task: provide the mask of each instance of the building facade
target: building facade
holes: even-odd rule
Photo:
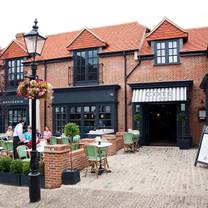
[[[114,129],[114,131],[125,131],[129,128],[140,130],[142,143],[147,145],[152,144],[171,144],[179,146],[197,144],[199,140],[199,136],[204,120],[199,120],[198,113],[199,109],[204,107],[204,95],[199,85],[208,68],[207,50],[208,40],[208,28],[203,28],[184,30],[165,18],[156,28],[152,31],[136,22],[118,25],[88,29],[48,36],[41,56],[37,57],[38,67],[37,73],[40,79],[46,80],[54,86],[54,98],[50,101],[40,100],[39,114],[41,131],[47,125],[51,127],[54,134],[59,135],[63,132],[64,125],[68,122],[74,122],[78,124],[83,135],[93,129],[103,128]],[[1,57],[4,62],[3,72],[7,87],[1,98],[1,109],[6,109],[2,121],[2,128],[16,123],[19,118],[25,118],[29,124],[29,102],[20,97],[15,96],[17,83],[24,78],[24,74],[30,74],[30,68],[22,34],[17,34],[16,38],[3,52]]]

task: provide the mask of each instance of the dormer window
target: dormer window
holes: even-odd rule
[[[156,65],[171,64],[175,64],[179,63],[179,41],[177,40],[168,40],[164,41],[155,41],[154,45],[155,63]]]
[[[77,84],[89,84],[98,83],[98,74],[99,69],[98,56],[98,50],[96,49],[84,49],[86,50],[82,50],[76,51],[74,53],[74,83]]]
[[[12,59],[14,60],[9,60],[7,63],[7,73],[8,87],[16,87],[18,84],[18,82],[24,79],[24,75],[23,64],[24,59]]]

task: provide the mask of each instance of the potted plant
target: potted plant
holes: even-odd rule
[[[78,169],[73,169],[72,158],[72,146],[73,138],[74,136],[79,134],[80,133],[79,128],[75,123],[67,123],[64,128],[64,132],[65,136],[67,136],[69,140],[71,146],[70,149],[70,164],[71,168],[69,169],[64,170],[62,174],[62,179],[64,184],[75,184],[79,182],[80,180],[80,173]]]
[[[28,162],[24,161],[26,162],[23,162],[22,168],[21,181],[21,186],[28,186],[29,184],[29,179],[28,175],[30,171],[30,164],[29,160]],[[45,184],[44,169],[44,163],[45,162],[41,161],[39,163],[39,170],[40,174],[39,178],[40,182],[40,186],[41,188],[45,188]]]
[[[9,179],[9,175],[10,167],[12,160],[10,157],[1,157],[0,160],[0,183],[4,184],[8,184],[10,180]]]
[[[191,137],[186,135],[186,123],[188,119],[188,118],[185,112],[179,112],[177,115],[177,119],[181,126],[181,135],[179,139],[179,148],[182,149],[187,149],[191,148]]]
[[[15,185],[20,186],[21,184],[21,179],[22,165],[22,161],[18,159],[14,160],[13,159],[10,165],[10,171],[8,176],[9,178],[9,185]]]

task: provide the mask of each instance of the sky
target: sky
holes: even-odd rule
[[[29,32],[32,28],[35,17],[38,19],[39,31],[42,35],[47,35],[83,29],[84,27],[91,28],[137,21],[151,29],[153,29],[165,16],[184,29],[189,28],[208,26],[208,0],[129,0],[50,0],[5,0],[0,2],[0,47],[5,48],[14,39],[16,34],[22,32]]]

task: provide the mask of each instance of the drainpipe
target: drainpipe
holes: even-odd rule
[[[47,111],[46,113],[47,109],[47,102],[48,101],[44,100],[44,129],[47,123]],[[44,61],[44,81],[48,80],[47,79],[47,63],[48,62]]]
[[[124,107],[124,115],[125,127],[125,131],[127,131],[127,62],[126,53],[127,52],[123,51],[124,63],[124,102],[125,100],[124,104],[125,102]]]

